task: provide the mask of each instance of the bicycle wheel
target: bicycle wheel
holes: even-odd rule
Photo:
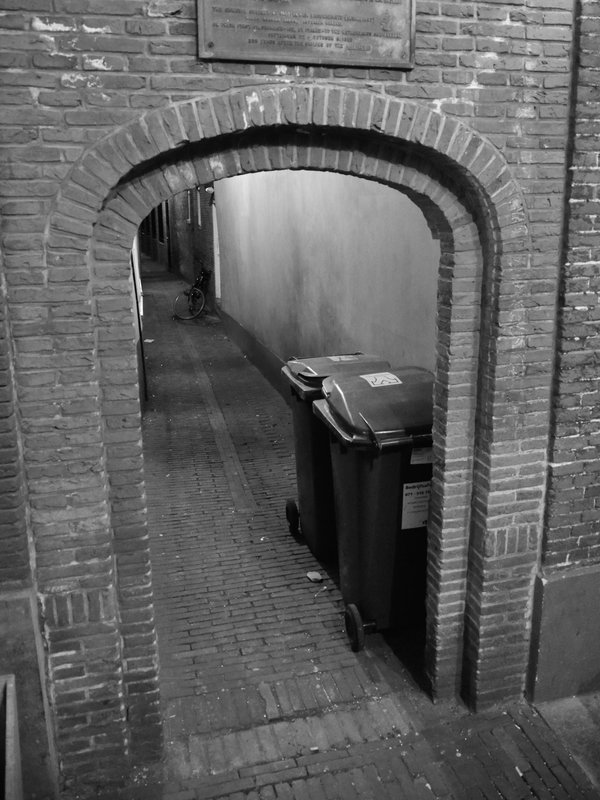
[[[174,316],[181,320],[189,320],[195,318],[203,311],[205,304],[205,296],[202,290],[196,288],[185,292],[180,293],[175,299],[173,309]]]

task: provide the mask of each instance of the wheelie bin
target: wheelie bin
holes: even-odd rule
[[[291,534],[296,536],[300,533],[314,555],[324,563],[336,561],[337,547],[330,451],[327,431],[312,413],[312,404],[315,399],[322,398],[322,383],[325,378],[336,375],[386,370],[390,363],[376,356],[360,353],[290,359],[282,369],[282,373],[289,383],[292,397],[291,405],[295,446],[298,501],[292,498],[286,501],[286,516]]]
[[[323,383],[324,398],[313,403],[313,412],[329,430],[338,542],[340,588],[344,602],[346,630],[354,650],[363,649],[365,632],[416,626],[424,624],[427,551],[427,526],[432,469],[433,375],[420,367],[405,367],[366,374],[328,378]]]

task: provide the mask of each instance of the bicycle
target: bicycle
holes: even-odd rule
[[[190,320],[199,316],[205,308],[206,302],[206,293],[212,272],[202,267],[193,285],[176,296],[173,306],[173,313],[175,318],[182,320]]]

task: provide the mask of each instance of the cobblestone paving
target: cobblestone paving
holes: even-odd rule
[[[542,719],[526,703],[475,715],[457,704],[433,704],[381,635],[369,636],[364,652],[352,653],[343,628],[341,598],[334,580],[304,545],[289,534],[285,517],[285,499],[296,495],[291,415],[284,401],[226,338],[218,321],[210,316],[184,324],[171,318],[171,301],[179,284],[171,279],[151,279],[144,286],[149,399],[144,414],[144,444],[161,667],[161,685],[165,731],[165,755],[162,779],[133,788],[124,796],[178,800],[225,797],[234,800],[318,800],[454,798],[593,798],[600,797]],[[325,579],[320,585],[306,579],[308,571],[319,570]]]

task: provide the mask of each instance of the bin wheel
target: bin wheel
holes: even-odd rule
[[[344,617],[346,632],[350,641],[352,650],[358,652],[364,648],[365,640],[365,632],[363,622],[359,611],[356,605],[352,604],[348,604],[345,608]]]
[[[299,524],[300,517],[298,507],[294,499],[287,499],[285,511],[290,533],[295,537],[298,537],[300,529]]]

